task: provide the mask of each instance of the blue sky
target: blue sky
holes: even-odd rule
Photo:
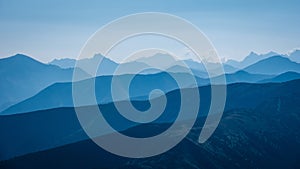
[[[25,53],[43,62],[47,62],[55,58],[76,58],[87,39],[97,30],[106,23],[123,16],[140,12],[164,12],[176,15],[188,20],[197,26],[206,34],[216,48],[220,56],[239,60],[246,56],[251,50],[260,53],[265,53],[271,51],[282,53],[286,53],[292,49],[300,47],[300,13],[299,11],[300,1],[288,0],[283,1],[239,0],[207,0],[203,1],[199,0],[153,0],[149,1],[143,0],[136,0],[118,1],[114,0],[102,1],[64,1],[56,0],[32,1],[0,0],[0,57],[2,58],[18,53]]]

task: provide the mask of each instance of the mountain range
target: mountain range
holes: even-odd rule
[[[6,99],[2,100],[1,107],[2,112],[0,114],[12,114],[46,109],[60,107],[73,107],[72,94],[72,87],[71,83],[73,68],[64,69],[54,65],[49,65],[41,63],[27,56],[19,54],[8,58],[0,60],[1,68],[1,77],[2,83],[0,87],[1,97]],[[80,64],[86,65],[90,68],[97,66],[97,62],[102,60],[98,70],[97,84],[101,94],[97,95],[97,99],[98,103],[106,103],[112,101],[110,93],[110,85],[112,77],[128,78],[135,75],[132,71],[133,70],[149,66],[149,68],[137,75],[138,82],[132,85],[132,98],[143,98],[148,97],[150,87],[154,84],[165,92],[178,88],[168,75],[160,70],[152,68],[142,61],[152,63],[159,57],[164,57],[170,61],[174,61],[174,63],[168,63],[160,66],[165,68],[167,72],[181,76],[183,79],[191,75],[184,73],[188,69],[180,65],[178,61],[165,54],[156,54],[154,58],[150,57],[125,63],[122,65],[129,74],[111,75],[115,71],[119,64],[101,55],[95,55],[93,58],[80,60]],[[283,82],[299,78],[300,68],[300,64],[293,62],[287,58],[279,55],[271,56],[271,51],[265,58],[243,69],[235,71],[235,68],[225,65],[224,68],[229,72],[236,71],[232,73],[225,74],[227,84],[242,82],[254,83],[275,82]],[[190,67],[196,79],[198,86],[209,85],[210,80],[203,64],[190,60],[183,61]],[[91,76],[87,73],[81,71],[83,79]],[[183,87],[188,87],[193,84],[187,81]],[[221,75],[210,78],[217,80],[223,77]],[[208,63],[213,70],[215,63]],[[120,90],[126,91],[125,87],[119,86]],[[143,90],[136,86],[144,86]],[[253,53],[250,58],[255,58]],[[24,84],[21,87],[17,84]],[[25,85],[30,83],[30,87]]]
[[[287,55],[280,55],[274,52],[261,55],[252,53],[240,62],[230,60],[223,64],[224,74],[215,73],[218,63],[206,63],[212,73],[209,77],[204,64],[190,59],[186,60],[178,60],[167,54],[159,53],[152,56],[137,59],[122,63],[118,63],[98,53],[90,58],[78,60],[68,59],[54,60],[48,64],[42,63],[28,56],[19,54],[0,60],[0,139],[0,168],[109,168],[204,168],[208,169],[239,168],[286,168],[290,169],[299,168],[298,157],[300,153],[299,125],[300,121],[300,108],[298,103],[300,98],[300,76],[299,49]],[[177,117],[180,109],[181,91],[199,92],[200,97],[198,115],[194,126],[186,138],[179,144],[168,152],[154,157],[138,159],[129,159],[113,155],[100,148],[91,141],[84,131],[78,120],[73,103],[73,85],[82,87],[80,93],[94,93],[91,83],[95,84],[96,104],[90,95],[80,98],[85,102],[75,107],[85,109],[98,107],[105,119],[116,131],[128,136],[141,138],[154,136],[168,129]],[[224,113],[218,128],[209,140],[203,144],[198,143],[198,137],[210,109],[211,99],[211,88],[214,84],[219,86],[226,85],[227,90]],[[162,102],[165,97],[167,101],[166,106],[161,116],[152,122],[145,124],[134,122],[123,117],[117,108],[115,104],[131,103],[138,110],[148,110],[153,102]],[[102,134],[96,136],[100,139],[116,133],[104,130]],[[158,94],[150,95],[153,89],[160,89],[165,95]],[[92,118],[89,123],[89,127],[101,125]],[[79,73],[79,78],[72,82],[74,69]],[[192,117],[187,112],[182,122]],[[118,95],[117,99],[113,99],[111,89]],[[211,83],[218,82],[225,77],[226,83]],[[176,79],[180,79],[181,87],[177,83]],[[128,87],[125,83],[132,79]],[[188,96],[187,100],[194,99]],[[116,73],[119,68],[123,70]],[[124,94],[128,92],[129,98]],[[191,79],[195,79],[195,85]]]
[[[258,62],[243,69],[244,70],[250,73],[254,73],[272,75],[276,75],[290,71],[297,72],[299,73],[300,72],[300,68],[298,63],[293,62],[287,58],[280,56],[272,56],[272,57],[259,61]]]
[[[248,55],[241,61],[240,62],[235,60],[228,60],[226,63],[232,66],[237,68],[242,69],[255,63],[261,60],[266,59],[273,56],[278,55],[280,55],[276,53],[271,51],[271,52],[264,54],[258,54],[254,52],[250,52],[249,55]]]
[[[180,72],[188,68],[198,76],[204,78],[208,77],[206,73],[207,72],[206,68],[203,63],[191,59],[183,60],[177,60],[168,54],[158,53],[148,57],[143,57],[128,61],[121,64],[114,61],[102,55],[98,54],[95,55],[91,58],[86,58],[78,60],[78,65],[82,65],[84,69],[90,74],[94,74],[92,72],[98,68],[99,68],[97,72],[97,76],[106,75],[120,75],[120,73],[114,73],[118,66],[121,65],[124,70],[122,70],[122,74],[136,74],[139,72],[133,71],[140,69],[148,69],[138,73],[140,74],[149,74],[158,73],[162,71],[166,71],[175,73]],[[65,58],[67,59],[55,59],[48,64],[59,66],[63,68],[75,67],[76,61],[75,59],[71,59]],[[222,64],[225,73],[232,73],[238,70],[238,69],[232,66],[227,64]],[[215,69],[221,64],[211,63],[207,63],[207,67],[211,70]]]
[[[54,83],[59,82],[66,82],[71,81],[73,72],[73,68],[63,69],[57,66],[53,65],[44,64],[33,59],[25,55],[18,54],[7,58],[0,59],[0,99],[0,111],[4,110],[4,109],[38,93],[40,91],[46,87]],[[80,79],[82,79],[89,76],[83,71],[78,69]]]
[[[247,71],[248,73],[261,74],[266,74],[277,75],[288,71],[299,72],[298,63],[300,63],[300,50],[295,50],[288,54],[280,55],[274,52],[270,52],[265,54],[259,54],[252,52],[241,61],[229,60],[223,64],[224,73],[230,74],[235,72],[241,70]],[[174,73],[179,72],[186,69],[182,64],[186,64],[191,71],[197,76],[203,78],[208,78],[207,70],[203,64],[199,62],[189,59],[181,61],[176,59],[171,56],[167,54],[158,53],[152,56],[141,58],[124,63],[124,67],[128,67],[128,69],[123,70],[125,74],[134,74],[138,72],[130,71],[139,68],[147,68],[150,70],[146,70],[140,73],[143,74],[150,74],[157,73],[161,72],[158,70],[150,69],[158,65],[163,70]],[[99,67],[102,70],[98,70],[97,76],[106,75],[113,75],[119,64],[99,54],[89,59],[82,59],[78,61],[87,67],[94,69],[95,65],[93,65],[103,57],[103,61]],[[48,64],[53,64],[59,66],[63,68],[75,66],[76,60],[74,59],[63,59],[59,60],[54,60]],[[212,73],[213,69],[218,65],[213,63],[206,63]],[[214,76],[218,76],[220,74],[211,74]],[[282,64],[277,64],[280,62]]]
[[[56,83],[46,88],[34,96],[27,99],[16,104],[1,112],[2,115],[14,114],[60,107],[73,107],[72,90],[72,83],[67,82],[65,83]],[[152,89],[160,89],[166,93],[172,90],[179,88],[176,83],[168,73],[159,73],[158,74],[144,75],[137,75],[130,86],[130,98],[142,100],[147,99],[149,94]],[[125,94],[124,97],[120,94],[127,91],[126,87],[122,85],[122,82],[134,75],[121,75],[119,76],[99,76],[98,78],[86,80],[78,83],[89,83],[86,81],[91,81],[95,80],[96,98],[98,104],[107,103],[113,101],[111,93],[111,84],[112,78],[119,79],[115,81],[119,81],[117,89],[118,89],[117,93],[120,93],[119,100],[115,101],[126,100]],[[243,82],[252,83],[277,82],[284,82],[296,79],[300,79],[300,73],[290,72],[284,73],[277,76],[256,74],[251,74],[244,71],[239,71],[232,74],[225,74],[227,84],[239,83]],[[210,79],[203,79],[195,76],[198,86],[210,85]],[[182,80],[192,78],[190,74],[176,73],[174,74]],[[196,85],[192,82],[186,80],[184,84],[183,88],[187,88]],[[85,106],[94,104],[93,102],[86,101]],[[217,81],[222,76],[218,76],[213,78]],[[91,88],[87,88],[84,90],[91,90]]]
[[[287,58],[294,62],[299,63],[300,63],[300,50],[296,49],[291,52],[287,54],[279,54],[275,52],[271,51],[265,54],[258,54],[254,52],[250,52],[242,61],[238,61],[230,59],[225,62],[228,65],[230,65],[234,67],[239,69],[243,69],[257,62],[262,60],[267,59],[273,56],[277,56],[279,55],[283,57]]]
[[[300,139],[294,136],[299,135],[300,119],[299,112],[300,108],[298,104],[300,92],[299,88],[300,80],[281,83],[272,83],[258,84],[240,83],[228,85],[228,92],[224,115],[216,132],[208,142],[200,145],[196,140],[205,119],[205,115],[209,108],[209,100],[210,86],[199,87],[201,95],[201,105],[205,106],[200,109],[198,120],[189,135],[176,147],[164,154],[154,157],[142,159],[128,159],[112,155],[98,147],[87,138],[78,121],[73,108],[59,108],[6,116],[0,116],[1,159],[10,159],[0,163],[0,168],[8,168],[12,166],[19,168],[63,168],[67,166],[73,168],[81,168],[83,164],[87,168],[101,168],[105,167],[128,168],[139,168],[145,164],[156,168],[163,164],[167,167],[178,168],[182,167],[191,168],[196,165],[208,168],[259,168],[285,166],[285,168],[293,168],[299,165],[296,158],[300,153]],[[168,127],[168,121],[175,117],[169,113],[175,113],[178,107],[174,106],[178,99],[178,89],[168,93],[167,97],[171,105],[167,107],[165,116],[147,125],[140,125],[125,121],[115,114],[115,109],[112,103],[99,105],[110,124],[123,133],[129,135],[151,135]],[[135,105],[143,107],[148,104],[147,101],[138,101]],[[178,158],[182,159],[174,163]],[[108,163],[107,160],[115,161]]]
[[[94,78],[82,81],[74,82],[79,86],[89,86],[82,89],[87,93],[91,92],[92,88],[88,84],[95,82],[96,95],[96,99],[98,103],[107,103],[113,101],[111,93],[111,88],[112,80],[114,80],[117,87],[114,88],[118,91],[114,91],[119,94],[119,100],[113,100],[115,101],[126,100],[127,98],[123,93],[129,90],[130,94],[129,95],[131,99],[141,99],[139,100],[148,99],[150,91],[154,89],[159,89],[166,93],[179,88],[175,80],[167,73],[157,73],[159,74],[143,75],[130,75],[108,76],[100,76],[95,79]],[[46,88],[34,96],[23,101],[5,110],[1,113],[2,115],[7,114],[12,114],[53,108],[62,107],[73,107],[72,90],[72,82],[67,82],[65,83],[56,83]],[[188,80],[188,79],[193,78],[190,74],[177,73],[173,75],[181,79],[184,83],[182,88],[186,88],[198,85]],[[134,77],[128,90],[124,82],[133,77]],[[94,103],[90,98],[86,98],[84,106],[91,105]],[[203,83],[201,79],[196,77],[196,81],[199,83]]]

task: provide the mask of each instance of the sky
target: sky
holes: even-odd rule
[[[41,1],[35,0],[20,1],[14,0],[0,0],[0,58],[4,58],[19,53],[26,54],[42,62],[48,62],[56,58],[76,58],[79,54],[81,49],[92,34],[106,24],[120,17],[127,15],[143,12],[162,12],[172,14],[183,18],[194,24],[205,34],[215,47],[220,56],[229,59],[241,60],[252,51],[259,53],[266,53],[270,51],[274,51],[280,53],[286,53],[292,50],[300,47],[300,14],[299,10],[300,0],[271,1],[251,0],[176,0],[129,0],[85,1],[74,0],[70,1],[52,0],[45,0]]]

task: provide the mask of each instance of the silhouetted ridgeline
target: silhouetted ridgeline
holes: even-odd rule
[[[155,157],[143,159],[130,159],[118,157],[110,154],[99,148],[93,143],[89,141],[79,125],[73,108],[61,108],[7,116],[0,116],[1,152],[1,158],[6,159],[32,152],[38,152],[1,162],[1,168],[70,168],[111,168],[139,168],[145,166],[156,168],[163,166],[167,168],[191,168],[195,166],[206,168],[298,168],[297,160],[300,150],[299,130],[300,124],[300,108],[298,104],[300,100],[300,79],[283,83],[257,84],[233,84],[228,86],[228,94],[225,112],[220,124],[213,136],[205,144],[198,144],[196,141],[205,116],[199,117],[198,121],[190,135],[181,143],[169,152]],[[171,114],[176,108],[169,106],[165,116],[159,120],[146,126],[133,124],[120,120],[118,124],[111,124],[128,135],[144,135],[145,132],[162,131],[168,126],[168,120],[172,121],[176,114]],[[203,106],[200,113],[206,113],[209,97],[209,87],[201,87],[200,92]],[[112,104],[102,105],[103,110],[107,110],[106,115],[108,119],[118,118]],[[178,91],[172,91],[167,96],[170,102],[178,101]],[[137,101],[136,105],[142,107],[147,106],[148,102]],[[40,152],[36,151],[47,150]]]

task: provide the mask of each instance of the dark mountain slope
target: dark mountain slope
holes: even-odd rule
[[[200,144],[196,141],[200,131],[204,119],[199,119],[194,128],[186,138],[179,144],[168,152],[151,158],[135,159],[129,159],[110,154],[99,147],[91,141],[87,140],[45,151],[31,154],[5,161],[0,162],[1,168],[11,169],[16,168],[21,169],[29,168],[33,169],[38,168],[72,168],[77,169],[84,168],[88,169],[97,168],[186,168],[225,169],[238,169],[269,168],[278,169],[282,168],[291,169],[299,168],[300,144],[300,131],[298,130],[300,126],[300,106],[294,103],[300,102],[299,94],[292,93],[289,95],[268,99],[252,109],[238,109],[225,112],[221,121],[214,135],[205,144]],[[143,126],[132,128],[130,132],[136,134],[144,132]],[[152,127],[157,128],[157,126]]]
[[[20,155],[56,147],[86,139],[86,136],[78,122],[76,115],[73,108],[60,108],[13,115],[0,116],[0,135],[1,141],[0,148],[1,150],[0,159],[8,159]],[[269,120],[269,116],[257,116],[265,111],[271,114],[274,108],[279,111],[283,110],[284,116],[292,112],[292,116],[296,116],[293,120],[297,120],[298,112],[300,112],[298,103],[300,94],[300,80],[290,81],[291,82],[268,84],[233,84],[228,86],[228,91],[226,105],[226,111],[235,111],[239,112],[240,109],[250,111],[249,115],[235,115],[231,118],[242,118],[246,119],[253,114],[257,120]],[[130,122],[120,115],[112,103],[99,106],[103,110],[106,118],[116,130],[121,131],[137,125],[138,124]],[[160,124],[163,123],[172,122],[176,116],[180,102],[178,89],[167,94],[168,102],[164,115],[154,122]],[[200,87],[200,107],[199,114],[205,116],[208,111],[210,103],[210,86]],[[149,101],[136,101],[132,104],[141,110],[145,110],[149,105]],[[276,113],[276,118],[271,118],[273,122],[277,118],[281,119],[280,113]],[[269,112],[268,107],[261,110],[260,107],[266,105],[271,107]],[[286,101],[290,105],[284,106]],[[248,123],[246,128],[255,126],[248,126]],[[267,102],[272,101],[272,104]],[[159,131],[157,128],[155,131]]]

